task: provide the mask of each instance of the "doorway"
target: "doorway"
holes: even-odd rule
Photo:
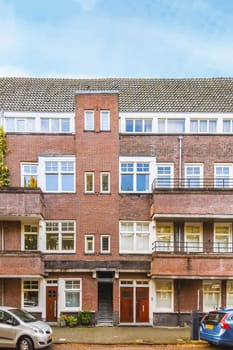
[[[46,320],[49,322],[57,322],[57,293],[58,289],[57,286],[47,286],[46,289]]]

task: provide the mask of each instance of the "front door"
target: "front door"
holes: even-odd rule
[[[57,320],[57,287],[55,286],[47,286],[46,289],[46,320],[49,322],[56,322]]]
[[[145,287],[137,287],[136,290],[136,322],[149,322],[149,289]]]
[[[120,292],[120,322],[123,323],[128,323],[133,322],[133,288],[129,287],[121,287]]]

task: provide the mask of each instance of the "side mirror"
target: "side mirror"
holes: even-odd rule
[[[15,319],[8,319],[6,322],[6,324],[14,326],[17,326],[19,324],[17,320]]]

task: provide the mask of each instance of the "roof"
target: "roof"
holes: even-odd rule
[[[233,78],[209,78],[167,79],[156,79],[114,78],[86,79],[45,78],[6,77],[0,77],[0,109],[7,111],[36,112],[74,112],[75,92],[78,90],[119,90],[119,112],[125,112],[226,112],[233,113]]]

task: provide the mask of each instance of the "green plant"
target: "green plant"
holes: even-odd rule
[[[76,317],[72,315],[71,315],[67,317],[67,325],[70,327],[74,327],[78,324],[78,320],[77,317]]]
[[[83,311],[80,311],[79,314],[80,321],[82,325],[89,325],[91,321],[91,311],[87,310]]]
[[[9,178],[9,171],[8,166],[4,164],[4,158],[8,151],[8,149],[6,139],[6,135],[2,127],[0,127],[0,187],[2,187],[9,186],[10,182],[8,176]]]
[[[64,314],[60,314],[60,321],[67,322],[68,316],[69,315]]]

